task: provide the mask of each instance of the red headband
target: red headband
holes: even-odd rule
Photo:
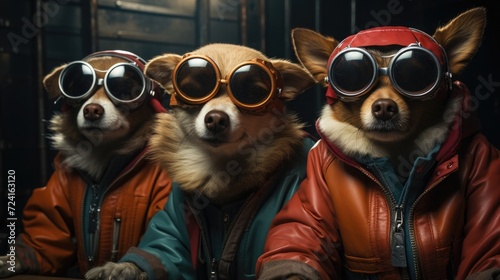
[[[431,36],[419,30],[401,26],[386,26],[384,27],[378,27],[365,30],[359,32],[346,38],[341,42],[338,45],[331,54],[327,65],[330,65],[334,57],[342,50],[349,47],[364,47],[385,46],[396,45],[404,47],[417,43],[422,47],[432,52],[440,62],[444,69],[448,69],[448,65],[446,53],[440,44]],[[328,104],[332,104],[338,100],[335,92],[330,85],[328,85],[326,96]]]

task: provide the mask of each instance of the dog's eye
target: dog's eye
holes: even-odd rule
[[[203,76],[201,76],[198,78],[187,77],[178,82],[178,86],[182,91],[184,94],[192,97],[196,97],[200,98],[206,96],[206,92],[208,92],[208,86],[204,86],[203,83]]]
[[[256,104],[261,102],[265,100],[270,94],[272,90],[271,87],[271,82],[266,75],[266,79],[262,79],[248,76],[243,79],[231,80],[231,91],[234,97],[239,101],[245,104]]]
[[[92,70],[88,65],[80,64],[73,64],[64,69],[61,80],[62,91],[63,90],[67,96],[78,98],[90,91],[93,85],[94,79],[95,77]]]
[[[351,51],[345,53],[337,58],[333,61],[329,71],[329,78],[332,84],[337,88],[345,92],[352,93],[358,93],[364,91],[371,83],[375,74],[375,69],[372,61],[368,55],[359,51]]]
[[[217,79],[216,73],[212,67],[192,67],[187,64],[181,66],[177,72],[176,79],[176,83],[179,90],[185,95],[194,98],[202,98],[207,96],[212,93],[215,88],[217,84]]]
[[[127,71],[127,67],[123,66],[118,67],[114,68],[109,72],[106,83],[108,89],[112,95],[121,100],[133,100],[140,96],[143,90],[144,86],[141,74],[135,71]]]
[[[439,71],[436,65],[430,56],[425,53],[416,51],[409,51],[403,55],[402,55],[393,63],[392,70],[394,80],[400,88],[410,93],[413,92],[418,92],[425,91],[431,88],[435,82]]]

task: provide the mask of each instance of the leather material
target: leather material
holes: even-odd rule
[[[83,245],[84,235],[88,232],[83,227],[82,217],[87,214],[82,212],[86,183],[76,171],[67,169],[61,165],[64,156],[58,154],[55,159],[55,171],[45,187],[35,189],[23,212],[23,222],[25,230],[19,237],[20,241],[35,250],[39,269],[36,274],[62,274],[68,267],[76,265],[76,260],[81,272],[86,272],[90,267],[84,251]],[[171,189],[171,179],[163,169],[147,160],[143,152],[124,170],[112,184],[103,201],[101,211],[99,245],[95,265],[102,265],[107,261],[111,261],[114,225],[116,219],[121,219],[118,245],[117,260],[132,246],[137,245],[147,226],[148,222],[156,212],[163,208]],[[17,252],[22,259],[22,252]]]
[[[302,264],[314,268],[320,275],[321,279],[341,279],[347,270],[355,273],[373,274],[379,279],[401,279],[400,269],[392,266],[390,241],[391,213],[387,191],[372,173],[344,154],[331,142],[324,137],[311,150],[308,157],[307,176],[296,194],[276,217],[269,232],[263,255],[259,258],[256,271],[267,280],[273,278],[261,269],[268,263],[294,259],[294,265]],[[468,276],[500,266],[500,203],[500,151],[488,142],[484,135],[478,132],[479,128],[477,118],[464,106],[463,110],[458,114],[446,139],[436,157],[436,164],[430,175],[423,192],[412,206],[409,220],[413,253],[416,259],[417,279],[464,279]],[[455,89],[467,90],[461,83],[455,83]]]

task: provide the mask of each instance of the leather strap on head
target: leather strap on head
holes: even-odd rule
[[[106,56],[111,56],[121,58],[135,64],[142,70],[143,72],[145,67],[146,61],[137,55],[131,52],[120,50],[103,50],[105,51],[101,51],[95,52],[87,56],[83,59],[84,61],[88,60],[92,58]]]

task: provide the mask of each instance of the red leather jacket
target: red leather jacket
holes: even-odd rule
[[[401,270],[391,265],[390,232],[392,218],[390,204],[379,180],[368,170],[345,156],[327,139],[321,139],[308,155],[307,176],[296,194],[274,220],[266,242],[265,252],[259,259],[256,270],[261,279],[281,279],[289,275],[300,275],[308,279],[351,279],[349,275],[365,276],[369,279],[402,279]],[[436,163],[422,193],[412,207],[410,226],[412,249],[414,253],[416,279],[464,279],[471,274],[484,275],[486,270],[500,268],[500,152],[488,142],[484,136],[477,132],[478,127],[469,114],[461,114],[469,118],[457,117],[455,125],[463,121],[461,129],[453,129],[436,157]]]
[[[90,266],[84,243],[88,231],[84,226],[83,216],[88,214],[82,212],[87,185],[78,172],[61,166],[62,155],[58,154],[55,159],[55,171],[45,187],[34,190],[23,211],[23,217],[24,231],[17,240],[16,253],[24,268],[28,269],[28,273],[41,274],[64,274],[68,267],[78,265],[82,274],[86,272]],[[113,180],[102,200],[100,212],[99,242],[96,250],[94,265],[103,265],[106,261],[117,260],[126,252],[129,247],[137,245],[147,226],[148,222],[157,211],[163,209],[171,188],[172,182],[166,172],[146,158],[145,149]]]

